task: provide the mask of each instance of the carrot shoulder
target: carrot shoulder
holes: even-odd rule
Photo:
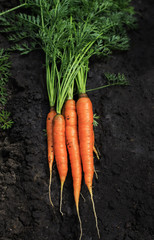
[[[68,170],[67,155],[66,145],[65,136],[65,120],[63,116],[59,114],[58,114],[54,117],[53,124],[53,131],[54,149],[55,157],[58,170],[60,178],[61,184],[61,190],[60,207],[60,212],[63,214],[61,210],[62,204],[62,195],[63,187],[67,174]]]

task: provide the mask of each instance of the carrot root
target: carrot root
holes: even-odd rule
[[[60,193],[61,191],[60,198],[60,212],[63,217],[62,206],[62,196],[64,183],[62,180],[61,185],[61,189]]]
[[[82,224],[79,212],[79,208],[77,204],[76,207],[79,223],[80,225],[80,235],[79,240],[81,240],[82,236]]]
[[[95,172],[96,179],[98,179],[98,175],[95,168],[94,169],[94,174]]]
[[[80,194],[83,199],[85,203],[86,201],[86,200],[81,192]]]
[[[54,107],[52,107],[51,106],[50,111],[47,116],[46,123],[47,137],[48,153],[48,161],[50,174],[49,185],[49,200],[52,206],[53,208],[54,206],[51,199],[51,188],[52,172],[52,167],[54,159],[54,155],[53,142],[53,119],[56,114],[55,109],[54,111]]]
[[[96,155],[97,159],[99,160],[100,159],[99,156],[98,152],[95,146],[93,146],[93,150]]]
[[[68,170],[67,157],[67,153],[65,137],[65,121],[63,116],[59,114],[58,114],[54,117],[53,124],[53,134],[54,150],[56,162],[59,174],[61,184],[60,199],[60,212],[63,216],[62,209],[62,196],[64,183],[67,175]]]
[[[91,198],[93,209],[98,237],[100,238],[99,228],[98,227],[98,222],[95,207],[92,191],[92,184],[94,172],[93,152],[94,142],[93,120],[93,113],[92,104],[90,100],[86,94],[81,94],[79,99],[77,102],[78,125],[79,133],[80,150],[83,168],[84,174],[85,184],[87,185]]]
[[[54,207],[53,203],[51,199],[51,188],[52,174],[52,166],[50,166],[50,173],[49,186],[49,199],[52,206],[53,207]]]
[[[81,240],[82,236],[82,224],[79,212],[79,201],[81,186],[82,176],[81,161],[79,145],[78,139],[77,124],[77,123],[76,102],[72,99],[68,99],[65,104],[64,111],[66,127],[66,138],[67,146],[70,158],[71,167],[73,182],[74,192],[74,196],[78,218],[80,226],[80,235],[79,240]]]
[[[100,234],[99,230],[97,217],[95,207],[93,196],[92,190],[90,187],[89,190],[91,198],[93,209],[95,219],[97,232],[98,234],[99,239],[100,238]]]

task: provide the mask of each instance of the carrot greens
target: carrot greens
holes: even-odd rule
[[[0,49],[0,128],[4,130],[8,129],[12,127],[13,122],[10,118],[10,112],[6,111],[6,105],[8,96],[7,87],[8,80],[10,76],[10,69],[11,65],[10,58],[9,54],[3,49]]]

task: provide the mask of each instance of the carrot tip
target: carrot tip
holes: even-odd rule
[[[52,173],[52,167],[50,165],[50,174],[49,187],[49,199],[52,206],[53,207],[54,207],[53,203],[51,199],[51,187]]]
[[[62,206],[62,198],[63,188],[64,182],[61,182],[61,188],[60,201],[60,212],[63,217]]]
[[[99,239],[100,238],[100,234],[99,230],[97,217],[95,207],[94,201],[93,197],[92,188],[89,188],[89,193],[90,191],[91,198],[93,209],[95,219],[97,232],[98,234]]]
[[[81,240],[82,236],[82,224],[79,212],[79,208],[77,203],[76,207],[78,218],[80,225],[80,235],[79,240]]]

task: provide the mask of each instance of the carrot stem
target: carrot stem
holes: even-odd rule
[[[26,4],[25,2],[24,4],[22,4],[10,9],[0,13],[0,17],[1,16],[5,14],[9,13],[18,9],[27,5]]]

